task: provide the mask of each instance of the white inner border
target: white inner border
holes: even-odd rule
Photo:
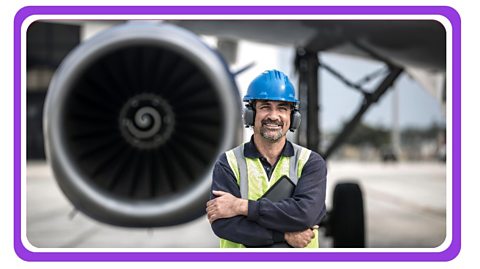
[[[440,246],[433,248],[362,248],[340,249],[330,248],[308,249],[277,249],[273,252],[287,252],[292,253],[298,252],[339,253],[397,253],[416,252],[420,253],[441,252],[447,249],[452,241],[452,133],[452,45],[452,26],[448,18],[440,15],[33,15],[26,18],[23,22],[21,28],[21,111],[22,115],[21,122],[21,213],[21,243],[31,252],[115,252],[210,252],[214,253],[233,252],[272,252],[270,249],[240,249],[200,248],[39,248],[32,245],[27,238],[26,225],[26,117],[26,31],[31,24],[38,20],[159,20],[190,20],[194,19],[205,20],[257,20],[261,19],[282,20],[397,20],[435,20],[441,23],[446,31],[446,92],[447,96],[446,109],[447,154],[446,171],[446,239]]]

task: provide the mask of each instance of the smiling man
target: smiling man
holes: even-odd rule
[[[213,171],[212,194],[206,209],[208,218],[215,234],[221,238],[220,247],[230,248],[251,247],[305,247],[318,248],[318,225],[326,213],[325,203],[326,183],[326,163],[319,154],[287,141],[286,136],[288,130],[293,131],[299,127],[301,117],[297,107],[298,102],[293,85],[285,74],[274,69],[263,73],[253,80],[243,100],[246,104],[244,119],[246,127],[253,127],[253,135],[250,141],[224,153],[216,163]],[[292,194],[278,201],[273,201],[264,196],[269,190],[286,177],[295,186]]]

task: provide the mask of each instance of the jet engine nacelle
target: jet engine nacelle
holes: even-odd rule
[[[128,23],[103,32],[77,47],[64,61],[55,74],[50,85],[45,106],[44,123],[47,156],[59,186],[76,208],[95,219],[109,224],[132,227],[153,227],[179,224],[195,219],[205,213],[205,203],[209,197],[212,167],[218,156],[224,151],[238,144],[242,127],[240,98],[233,77],[219,54],[207,46],[194,34],[172,25],[144,23]]]

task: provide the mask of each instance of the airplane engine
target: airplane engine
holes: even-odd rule
[[[55,74],[50,85],[45,105],[44,124],[47,157],[60,188],[77,209],[97,220],[114,225],[129,227],[154,227],[174,225],[190,221],[205,213],[205,204],[209,196],[213,163],[222,152],[237,145],[241,137],[242,123],[240,112],[241,102],[233,77],[220,55],[203,43],[196,35],[173,25],[131,22],[105,31],[83,43],[67,56]]]

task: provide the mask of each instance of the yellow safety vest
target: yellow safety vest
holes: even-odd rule
[[[274,169],[269,180],[261,162],[258,158],[245,158],[243,152],[244,144],[226,152],[227,161],[235,176],[240,189],[242,199],[257,200],[284,175],[289,177],[295,185],[300,177],[305,163],[308,161],[311,151],[298,145],[292,143],[295,154],[291,157],[281,156]],[[220,248],[243,248],[246,246],[224,239],[220,239]],[[311,241],[307,248],[318,248],[318,231],[314,229],[315,235],[315,239]]]

